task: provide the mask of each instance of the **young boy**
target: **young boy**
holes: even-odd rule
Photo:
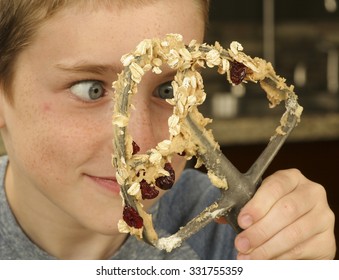
[[[228,258],[251,259],[332,259],[335,253],[334,216],[329,208],[323,187],[307,179],[297,170],[280,171],[265,179],[255,196],[243,209],[239,216],[239,224],[245,230],[236,237],[230,226],[212,224],[192,237],[181,247],[168,254],[117,231],[117,222],[121,217],[122,205],[114,170],[111,163],[112,143],[112,83],[122,69],[120,57],[134,48],[144,38],[164,37],[167,33],[181,33],[187,43],[194,39],[203,40],[208,3],[204,0],[101,0],[96,1],[38,0],[0,0],[0,119],[1,133],[8,155],[1,160],[0,217],[0,259],[219,259]],[[206,176],[195,171],[183,171],[186,162],[179,155],[172,162],[177,178],[176,187],[147,206],[154,214],[155,224],[159,234],[169,234],[174,232],[218,196]],[[175,74],[165,69],[161,75],[147,74],[140,85],[138,96],[133,103],[136,108],[129,128],[143,153],[167,137],[167,119],[172,109],[162,97],[161,91],[167,86]]]

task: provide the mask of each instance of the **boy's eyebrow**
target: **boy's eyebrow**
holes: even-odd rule
[[[121,65],[115,64],[104,64],[94,63],[83,61],[72,64],[65,64],[59,63],[55,65],[55,67],[64,71],[72,72],[77,73],[94,73],[99,74],[101,75],[109,72],[110,73],[120,73],[123,69],[122,63]]]
[[[94,63],[83,61],[72,64],[63,64],[61,63],[55,64],[55,67],[64,71],[76,73],[93,73],[97,74],[102,75],[106,73],[118,73],[122,72],[123,68],[124,68],[122,64],[118,63],[114,64],[102,64]],[[161,74],[156,76],[163,79],[169,79],[174,77],[177,72],[176,70],[171,69],[168,67],[164,67]]]

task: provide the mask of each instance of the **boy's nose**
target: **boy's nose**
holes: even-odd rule
[[[158,140],[155,134],[155,120],[152,118],[156,118],[152,114],[150,102],[139,93],[137,93],[133,98],[133,105],[135,109],[130,110],[131,115],[128,127],[128,130],[134,140],[140,148],[142,153],[150,149],[155,147],[158,141]]]

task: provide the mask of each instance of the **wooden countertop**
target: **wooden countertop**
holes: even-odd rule
[[[279,123],[280,116],[266,117],[247,117],[221,120],[215,119],[210,126],[217,141],[222,145],[234,144],[265,143],[269,141]],[[328,140],[339,139],[339,113],[328,113],[330,114],[308,115],[301,115],[301,121],[298,125],[292,132],[287,141],[294,141],[296,142],[307,141]]]

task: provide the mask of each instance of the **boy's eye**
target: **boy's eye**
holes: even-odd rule
[[[79,98],[84,101],[95,101],[101,98],[105,95],[105,90],[102,84],[98,81],[82,81],[75,84],[70,88],[71,92]]]
[[[172,99],[174,97],[173,92],[173,88],[171,84],[171,80],[160,85],[156,88],[154,92],[154,96],[163,99]]]

